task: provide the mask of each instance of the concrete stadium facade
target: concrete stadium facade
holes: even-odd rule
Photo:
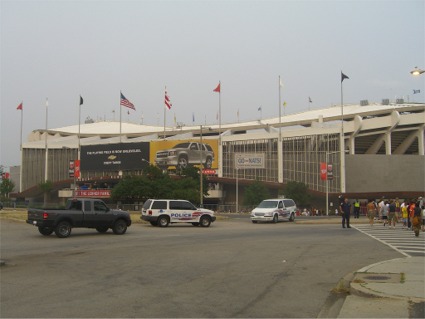
[[[344,105],[343,110],[337,106],[251,122],[194,126],[169,127],[148,126],[122,122],[122,135],[118,134],[120,122],[99,122],[46,130],[42,129],[33,131],[22,146],[22,155],[20,189],[24,192],[47,179],[54,182],[68,179],[69,161],[78,158],[79,146],[121,143],[137,143],[167,140],[195,140],[201,137],[205,140],[216,140],[218,144],[217,169],[215,175],[208,178],[220,185],[220,191],[216,196],[222,204],[235,202],[235,182],[239,182],[242,197],[244,185],[255,180],[261,180],[277,190],[291,180],[306,183],[311,192],[324,195],[327,189],[330,194],[343,193],[362,198],[384,194],[402,194],[409,197],[423,195],[425,188],[425,104],[406,104]],[[264,161],[261,167],[236,167],[235,158],[244,154],[258,156]],[[83,180],[105,176],[121,176],[122,172],[86,172],[81,170]],[[333,179],[327,182],[321,179],[321,163],[332,163]],[[144,167],[134,167],[134,172],[138,172]]]

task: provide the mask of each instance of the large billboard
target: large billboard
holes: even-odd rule
[[[135,170],[142,169],[148,165],[150,149],[150,142],[140,142],[136,143],[125,143],[111,144],[97,145],[81,146],[81,171],[108,171],[131,170]]]
[[[200,139],[188,139],[186,140],[174,140],[152,141],[150,145],[150,162],[164,169],[175,169],[184,168],[188,166],[198,166],[202,162],[204,168],[209,169],[218,169],[218,140],[203,139],[202,144],[200,143]]]
[[[190,166],[198,166],[202,162],[204,169],[215,170],[218,168],[218,140],[204,139],[201,144],[199,139],[187,139],[185,140],[161,140],[149,142],[127,143],[96,145],[81,146],[81,162],[80,160],[81,171],[109,171],[132,170],[141,170],[150,164],[155,165],[164,170],[171,170],[183,168]]]

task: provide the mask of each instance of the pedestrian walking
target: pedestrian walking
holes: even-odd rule
[[[412,227],[416,237],[418,237],[421,227],[421,210],[419,201],[415,203],[414,212],[414,214],[412,220]]]
[[[395,229],[395,226],[398,221],[397,218],[396,209],[396,205],[395,200],[390,200],[389,204],[389,208],[388,217],[389,228]]]
[[[382,212],[384,208],[385,204],[385,200],[383,196],[381,200],[378,204],[378,219],[381,220],[382,220]]]
[[[388,201],[385,201],[384,204],[381,209],[381,217],[383,221],[383,226],[385,226],[388,221],[389,206]]]
[[[342,228],[346,228],[345,225],[346,223],[347,228],[351,228],[350,223],[351,205],[348,200],[348,198],[345,198],[343,203],[341,204],[342,220]]]
[[[419,206],[421,210],[422,222],[422,231],[425,231],[425,202],[423,198],[424,197],[420,197],[418,198],[419,204]]]
[[[396,210],[397,224],[398,222],[401,218],[401,207],[400,207],[401,205],[398,197],[397,199],[396,197],[395,202]]]
[[[411,200],[409,205],[408,208],[408,228],[411,230],[413,230],[412,223],[414,215],[415,207],[416,205],[414,200]]]
[[[367,209],[369,221],[370,226],[373,226],[374,222],[374,219],[376,215],[377,209],[375,201],[372,199],[370,199],[369,202],[366,207],[367,207]]]
[[[403,224],[403,228],[409,229],[408,228],[408,203],[406,199],[401,205],[401,213]]]

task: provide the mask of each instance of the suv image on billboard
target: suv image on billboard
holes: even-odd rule
[[[262,222],[270,222],[277,223],[278,221],[285,220],[294,221],[297,208],[295,202],[291,199],[268,199],[262,201],[256,208],[252,210],[251,215],[251,220],[253,223]]]
[[[175,145],[173,148],[165,150],[161,150],[156,153],[155,163],[159,167],[164,169],[170,166],[174,166],[178,169],[182,169],[187,167],[189,165],[200,164],[201,158],[202,156],[202,163],[204,166],[204,168],[212,168],[212,164],[214,160],[214,153],[210,145],[206,144],[202,144],[195,142],[186,142]]]
[[[147,221],[153,226],[166,227],[171,223],[190,223],[194,226],[209,227],[211,223],[217,219],[212,210],[202,208],[198,208],[190,202],[186,200],[153,199],[148,199],[144,204],[142,208],[141,217],[142,220]]]

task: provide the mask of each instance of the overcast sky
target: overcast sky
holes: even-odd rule
[[[409,72],[416,66],[425,69],[425,8],[423,0],[379,1],[123,1],[1,1],[1,84],[1,142],[0,165],[11,166],[20,164],[19,150],[21,114],[16,108],[23,101],[24,114],[23,134],[24,142],[31,131],[45,128],[45,102],[48,97],[48,129],[78,124],[78,107],[80,93],[83,98],[81,122],[90,117],[95,120],[119,120],[119,90],[136,106],[136,111],[123,112],[123,121],[163,126],[164,90],[166,86],[173,105],[167,113],[167,125],[172,127],[175,118],[186,125],[217,124],[218,94],[212,91],[221,80],[222,123],[238,122],[245,121],[277,117],[279,113],[279,98],[278,77],[283,78],[282,101],[286,101],[285,114],[302,112],[312,108],[323,108],[340,103],[340,71],[351,78],[344,81],[344,104],[367,99],[371,102],[380,102],[384,98],[424,102],[424,76],[412,77]],[[413,89],[420,89],[421,93],[413,95]]]

